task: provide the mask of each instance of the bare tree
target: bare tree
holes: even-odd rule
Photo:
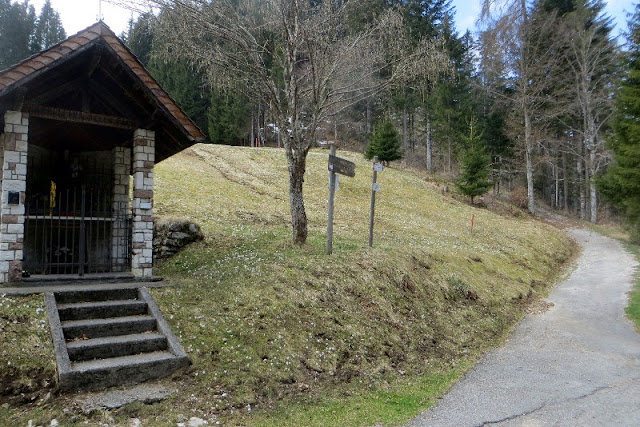
[[[571,69],[573,93],[571,97],[577,112],[578,124],[576,131],[581,137],[577,150],[577,171],[581,180],[584,176],[584,181],[589,191],[589,221],[597,223],[598,197],[595,176],[608,159],[602,129],[611,114],[613,99],[612,95],[617,61],[616,45],[609,39],[610,23],[609,18],[597,17],[597,10],[589,7],[583,2],[578,2],[576,10],[568,14],[564,22],[564,37],[568,44],[565,54],[567,63]],[[581,217],[585,217],[586,201],[585,187],[580,183],[580,201]]]
[[[165,54],[174,57],[179,56],[201,66],[207,73],[212,85],[243,92],[267,105],[281,132],[285,132],[284,145],[288,164],[290,205],[294,243],[303,244],[307,237],[307,219],[303,198],[303,186],[307,154],[315,142],[317,126],[331,115],[339,114],[341,109],[368,98],[394,84],[418,75],[434,75],[447,66],[447,57],[437,45],[426,40],[412,48],[406,37],[402,15],[394,8],[384,10],[372,22],[355,27],[349,25],[352,6],[362,7],[363,0],[327,0],[313,2],[306,0],[142,0],[128,1],[112,0],[129,7],[147,8],[151,6],[163,10],[159,15],[159,33],[164,40]]]
[[[527,7],[526,0],[507,0],[501,1],[483,0],[482,18],[485,28],[481,37],[483,70],[485,75],[484,83],[499,89],[495,92],[501,96],[509,96],[512,103],[515,116],[510,122],[516,140],[522,143],[523,148],[529,213],[535,214],[534,176],[536,165],[535,155],[544,137],[543,131],[552,114],[549,109],[550,93],[554,81],[550,78],[556,70],[559,58],[554,40],[556,33],[556,14],[543,15],[531,13]]]

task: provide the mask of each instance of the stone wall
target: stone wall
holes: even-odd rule
[[[156,259],[168,258],[175,254],[183,247],[191,243],[202,240],[204,236],[199,226],[191,222],[182,220],[166,220],[155,223],[154,233],[153,250],[155,260]]]
[[[129,187],[131,164],[131,149],[127,147],[123,147],[117,146],[112,151],[113,167],[114,173],[112,219],[112,248],[111,253],[112,271],[125,271],[129,263],[128,242],[129,244],[129,230],[127,219],[129,208]]]
[[[132,273],[137,277],[152,277],[153,257],[153,170],[155,158],[155,131],[139,129],[134,132],[133,149],[133,225],[132,248]]]
[[[24,244],[25,206],[25,196],[26,186],[29,118],[28,114],[14,111],[6,111],[4,118],[4,133],[0,137],[0,146],[2,153],[1,207],[0,216],[0,283],[18,279],[21,276]]]

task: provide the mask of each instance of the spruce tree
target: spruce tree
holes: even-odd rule
[[[34,7],[26,4],[17,2],[13,3],[9,0],[0,0],[0,70],[2,70],[16,64],[30,55],[30,40],[34,31],[36,18]]]
[[[613,137],[609,140],[609,144],[614,153],[614,163],[608,167],[607,173],[598,181],[600,192],[612,204],[620,208],[636,240],[640,240],[640,4],[636,4],[634,13],[629,21],[628,48],[625,57],[625,75],[615,96],[616,109],[612,127],[614,132]]]
[[[400,141],[398,133],[395,129],[390,121],[384,120],[377,125],[371,137],[371,140],[365,151],[365,157],[368,159],[372,159],[377,156],[379,161],[388,163],[391,161],[400,159],[402,156],[400,149]]]
[[[63,27],[61,20],[57,11],[53,9],[49,0],[47,0],[43,6],[39,15],[35,26],[35,30],[31,38],[30,48],[31,54],[35,54],[52,46],[66,39],[66,33]]]
[[[470,127],[469,134],[466,139],[466,147],[462,156],[461,165],[461,173],[457,180],[456,184],[460,191],[471,199],[472,205],[475,197],[481,195],[485,194],[492,185],[488,179],[490,171],[489,166],[490,162],[484,148],[480,142],[480,135],[477,134],[475,128],[475,120],[472,120]]]

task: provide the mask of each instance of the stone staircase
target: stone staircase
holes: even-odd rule
[[[180,369],[189,365],[190,361],[159,311],[158,307],[146,288],[116,287],[112,289],[56,292],[45,294],[46,307],[56,354],[60,387],[63,391],[90,390],[133,384],[165,377]]]

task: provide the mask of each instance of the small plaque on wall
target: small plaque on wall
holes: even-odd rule
[[[8,194],[8,204],[11,205],[18,205],[20,202],[20,194],[19,192],[9,191]]]

